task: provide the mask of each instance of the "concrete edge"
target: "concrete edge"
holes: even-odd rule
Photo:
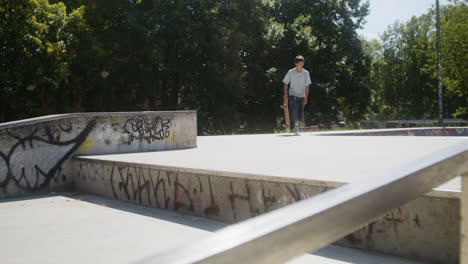
[[[75,113],[71,113],[52,115],[43,116],[32,118],[2,123],[0,123],[0,130],[13,128],[25,126],[40,123],[54,121],[62,119],[77,117],[90,117],[97,116],[95,117],[110,115],[140,115],[160,113],[171,113],[186,114],[197,113],[197,110],[183,110],[181,111],[176,110],[172,111],[144,111],[122,112],[95,112]]]
[[[369,133],[388,132],[405,131],[426,130],[435,130],[456,129],[468,129],[468,127],[417,127],[415,128],[405,128],[383,129],[378,129],[356,130],[345,130],[333,131],[315,132],[311,132],[315,135],[347,135],[351,133],[353,134],[357,133],[362,134]]]
[[[438,198],[457,199],[461,199],[461,190],[445,189],[434,188],[432,191],[424,195],[424,196]]]
[[[188,173],[202,174],[210,176],[227,177],[232,178],[247,179],[265,181],[284,183],[298,184],[302,184],[318,186],[323,187],[329,187],[333,188],[338,187],[345,185],[345,183],[334,182],[330,181],[329,182],[314,180],[310,180],[267,175],[256,174],[242,173],[223,171],[201,169],[184,167],[172,166],[167,166],[161,165],[132,162],[115,161],[107,160],[103,160],[92,157],[82,156],[77,156],[72,159],[74,160],[93,161],[107,164],[134,165],[147,169],[155,169],[179,172]]]
[[[78,161],[93,161],[107,164],[134,165],[147,169],[155,169],[179,172],[201,174],[212,176],[257,180],[262,181],[283,183],[296,184],[300,184],[324,187],[332,189],[346,185],[346,183],[330,181],[326,181],[291,178],[276,176],[256,174],[241,173],[225,171],[221,171],[201,169],[182,167],[140,163],[134,162],[129,162],[105,160],[98,159],[93,157],[81,156],[77,156],[72,159]],[[429,197],[449,199],[461,199],[461,191],[458,190],[442,189],[435,188],[431,191],[423,195]]]

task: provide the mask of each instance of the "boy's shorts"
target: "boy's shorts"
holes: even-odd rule
[[[298,121],[303,122],[304,122],[304,98],[297,97],[293,96],[289,96],[288,107],[289,105],[290,118],[292,122]]]

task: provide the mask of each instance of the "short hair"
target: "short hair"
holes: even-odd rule
[[[294,58],[294,63],[303,62],[305,61],[303,56],[299,55]]]

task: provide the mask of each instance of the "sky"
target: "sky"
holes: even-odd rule
[[[368,22],[364,25],[364,29],[358,31],[358,33],[363,35],[369,39],[373,38],[377,38],[391,25],[397,20],[404,22],[410,19],[413,15],[418,16],[427,12],[431,7],[435,5],[436,0],[369,0],[370,4],[370,10],[366,20]],[[448,0],[440,0],[440,4],[443,5],[448,4]]]

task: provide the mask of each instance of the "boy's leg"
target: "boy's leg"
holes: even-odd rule
[[[298,120],[299,124],[302,123],[304,123],[304,98],[298,98],[298,103],[297,101],[298,107]]]
[[[303,99],[294,96],[290,96],[289,98],[289,102],[291,117],[291,122],[293,122],[294,126],[292,131],[293,131],[295,135],[299,135],[299,128],[301,120],[301,114],[303,102]]]
[[[297,97],[293,96],[289,96],[289,100],[288,105],[289,103],[290,116],[290,120],[293,127],[292,131],[295,131],[298,119],[297,102]]]
[[[303,123],[304,119],[304,98],[298,98],[296,99],[297,111],[297,118],[295,121],[295,129],[296,135],[299,135],[300,133],[299,128],[302,121]]]

